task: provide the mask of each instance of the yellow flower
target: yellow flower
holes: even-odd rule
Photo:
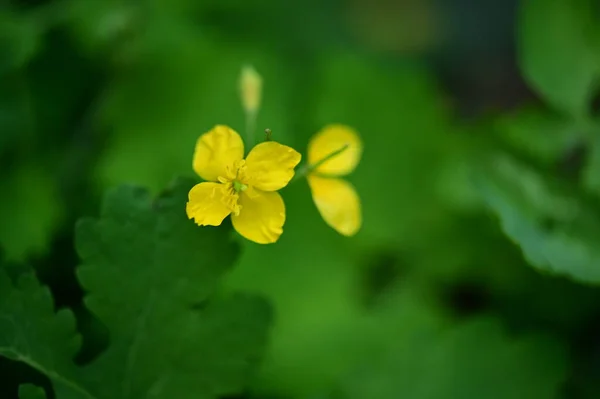
[[[311,139],[308,149],[308,162],[311,170],[308,176],[308,181],[314,202],[319,212],[327,224],[341,234],[347,236],[353,236],[360,228],[362,223],[361,206],[359,197],[354,188],[350,183],[338,177],[350,174],[356,167],[360,160],[362,153],[362,144],[358,135],[352,128],[344,125],[335,124],[326,126]]]
[[[301,159],[301,155],[293,149],[273,141],[264,142],[255,146],[244,160],[244,144],[238,133],[227,126],[218,125],[198,138],[193,159],[193,170],[207,182],[197,184],[190,190],[186,207],[188,218],[193,219],[200,226],[218,226],[230,213],[233,226],[243,237],[260,244],[275,243],[282,233],[285,220],[285,209],[283,199],[276,191],[286,186],[294,175],[294,169]]]

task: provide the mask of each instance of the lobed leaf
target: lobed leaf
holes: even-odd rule
[[[185,217],[184,207],[187,192],[193,181],[180,181],[154,201],[145,189],[128,186],[119,187],[106,195],[100,219],[81,220],[76,229],[76,246],[82,262],[77,274],[88,293],[84,303],[110,330],[110,346],[94,362],[80,369],[71,362],[79,344],[71,312],[63,310],[55,314],[48,288],[41,287],[32,273],[22,278],[14,287],[6,273],[0,269],[0,355],[25,362],[44,373],[51,379],[58,399],[77,398],[213,398],[242,392],[262,353],[271,317],[270,308],[263,299],[251,295],[233,294],[225,296],[219,294],[219,281],[237,260],[239,248],[231,239],[231,227],[199,229]]]

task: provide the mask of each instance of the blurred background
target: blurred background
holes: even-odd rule
[[[356,237],[344,238],[322,222],[303,180],[282,190],[287,209],[286,232],[275,246],[259,246],[246,242],[241,260],[225,281],[226,289],[260,293],[270,301],[276,313],[270,344],[257,377],[242,398],[371,399],[600,398],[600,290],[594,286],[600,272],[600,249],[597,158],[590,140],[598,125],[577,123],[553,109],[526,84],[517,61],[518,0],[254,0],[2,0],[0,16],[0,244],[7,260],[32,264],[41,280],[51,288],[58,306],[73,308],[85,342],[77,361],[82,364],[92,360],[106,342],[105,332],[82,306],[82,290],[72,273],[78,262],[73,246],[73,226],[78,217],[98,215],[103,192],[120,183],[136,183],[159,193],[176,175],[192,175],[191,159],[196,138],[216,124],[228,124],[242,133],[245,117],[239,100],[238,81],[241,66],[250,62],[265,80],[257,128],[273,130],[273,138],[305,153],[309,138],[327,123],[344,123],[360,132],[366,150],[356,171],[349,177],[362,199],[364,225]],[[0,358],[0,386],[14,393],[19,382],[43,379],[27,366]],[[590,100],[593,117],[599,116],[595,100]]]

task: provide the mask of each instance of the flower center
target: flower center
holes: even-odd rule
[[[238,193],[242,191],[244,191],[249,187],[245,184],[244,184],[237,180],[233,180],[232,185],[233,183],[233,188],[236,193]]]

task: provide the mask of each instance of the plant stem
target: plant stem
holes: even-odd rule
[[[247,112],[246,115],[246,135],[248,142],[248,147],[251,148],[255,145],[255,137],[254,133],[256,122],[256,113],[252,112]]]
[[[326,162],[335,157],[339,155],[349,148],[349,144],[346,144],[339,149],[332,152],[323,158],[312,165],[306,164],[302,167],[299,170],[295,175],[292,182],[300,179],[306,176],[314,170]]]

